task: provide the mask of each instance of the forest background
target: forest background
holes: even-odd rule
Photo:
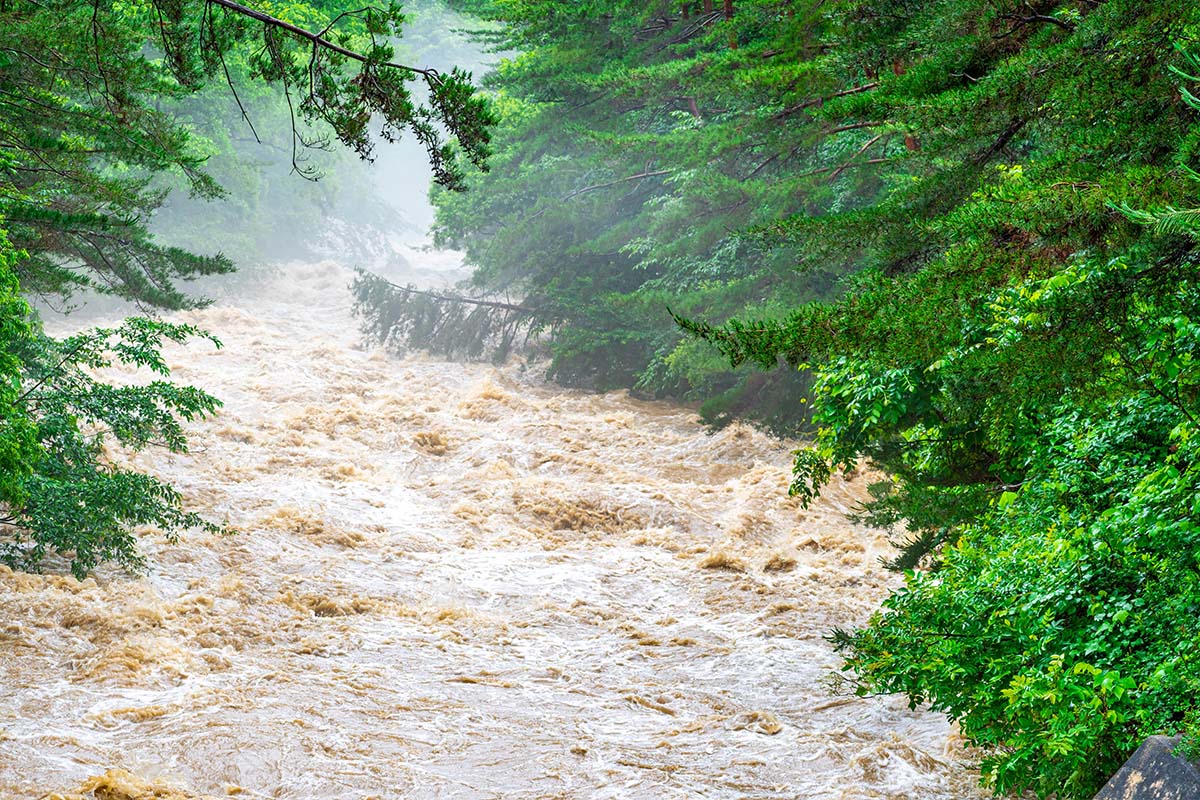
[[[347,15],[332,4],[279,4],[268,11],[307,31],[331,29],[366,62],[314,47],[312,40],[211,4],[10,4],[2,11],[16,36],[0,52],[5,228],[0,406],[0,498],[6,560],[33,569],[58,552],[81,574],[106,558],[138,566],[131,526],[151,522],[170,534],[207,522],[186,513],[171,488],[105,463],[101,441],[185,448],[180,421],[213,412],[215,397],[165,381],[123,389],[93,382],[87,370],[115,357],[164,371],[157,345],[202,332],[146,320],[57,342],[44,336],[21,297],[61,298],[84,288],[167,309],[196,303],[176,282],[229,270],[229,257],[161,246],[145,227],[152,215],[194,250],[217,238],[249,262],[292,245],[270,237],[279,220],[327,217],[333,206],[298,201],[287,176],[244,168],[259,136],[241,112],[255,109],[304,174],[306,141],[327,135],[367,155],[371,114],[424,143],[435,168],[436,242],[462,250],[475,275],[459,290],[424,295],[365,272],[355,286],[367,332],[391,344],[473,357],[502,357],[526,340],[547,351],[551,378],[573,385],[695,400],[711,425],[744,417],[815,443],[797,452],[793,492],[810,499],[835,470],[868,460],[884,471],[860,517],[895,531],[904,583],[865,628],[831,635],[846,660],[845,689],[900,693],[946,713],[986,755],[981,774],[999,792],[1087,798],[1147,733],[1200,735],[1200,499],[1196,235],[1200,8],[1185,2],[1100,1],[594,2],[458,0],[496,50],[511,54],[485,79],[486,106],[460,75],[445,81],[385,67],[399,20],[394,10]],[[240,203],[209,214],[169,198],[168,172],[199,200],[227,191]],[[349,204],[337,213],[389,225],[386,208]],[[340,158],[328,172],[344,178],[356,170]],[[245,94],[231,106],[225,78]],[[426,87],[411,95],[400,75]]]

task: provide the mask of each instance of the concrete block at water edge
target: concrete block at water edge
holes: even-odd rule
[[[1098,793],[1093,800],[1200,800],[1200,765],[1175,755],[1174,750],[1180,741],[1179,737],[1153,736],[1147,738],[1139,748]]]

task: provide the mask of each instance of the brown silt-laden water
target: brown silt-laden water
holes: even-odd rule
[[[899,699],[833,697],[824,680],[839,665],[824,636],[831,628],[864,622],[894,579],[876,563],[887,547],[882,534],[851,525],[844,515],[864,493],[862,480],[837,480],[807,512],[787,496],[789,446],[741,425],[707,436],[690,410],[615,393],[594,395],[544,385],[533,370],[396,358],[362,347],[348,313],[347,270],[327,264],[293,268],[279,286],[243,306],[220,305],[181,316],[218,334],[223,350],[200,343],[169,352],[177,379],[205,387],[226,401],[220,417],[192,426],[193,454],[180,457],[151,450],[133,461],[179,486],[191,506],[242,531],[228,538],[194,534],[173,546],[148,532],[143,541],[154,570],[141,579],[108,569],[89,580],[0,572],[0,798],[93,797],[114,800],[219,797],[311,799],[418,798],[965,798],[979,795],[959,740],[939,715],[909,711]]]

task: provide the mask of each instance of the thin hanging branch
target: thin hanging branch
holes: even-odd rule
[[[562,202],[568,200],[580,195],[593,191],[631,181],[637,180],[669,174],[674,171],[669,169],[650,171],[624,177],[604,183],[588,186],[574,191],[561,198]]]
[[[586,193],[628,182],[670,174],[675,170],[665,169],[663,170],[649,170],[633,175],[627,176],[610,181],[581,188],[573,191],[560,198],[557,202],[564,202]],[[528,217],[526,221],[531,221],[544,215],[547,209],[543,209]]]
[[[228,87],[238,107],[242,117],[252,134],[256,143],[261,145],[263,143],[242,101],[234,83],[223,51],[218,47],[213,47],[217,52],[219,61]],[[206,3],[202,21],[201,35],[207,31],[214,45],[217,40],[216,34],[213,28],[212,5]]]
[[[208,3],[216,5],[233,12],[259,21],[269,26],[280,29],[301,37],[320,47],[364,64],[371,64],[371,59],[364,55],[341,46],[325,38],[322,34],[313,32],[287,22],[265,13],[230,0],[207,0]],[[379,66],[394,68],[423,76],[432,85],[439,85],[443,82],[440,74],[435,68],[420,68],[393,62],[382,62]]]
[[[402,286],[382,278],[375,276],[377,280],[381,281],[394,289],[395,291],[427,297],[441,302],[458,303],[481,307],[491,308],[510,311],[525,314],[533,314],[536,309],[511,303],[478,299],[454,295],[446,295],[418,289],[411,286]]]

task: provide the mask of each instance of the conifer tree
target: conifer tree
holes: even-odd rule
[[[34,570],[51,554],[63,554],[80,577],[107,559],[135,569],[143,566],[131,529],[146,524],[173,536],[189,528],[220,529],[181,507],[179,493],[155,479],[117,466],[104,456],[105,441],[136,450],[155,443],[177,453],[186,449],[183,422],[212,414],[220,403],[200,389],[172,384],[159,350],[163,342],[212,337],[190,326],[139,318],[57,340],[47,337],[17,292],[59,301],[82,289],[115,295],[148,310],[189,308],[204,303],[183,291],[179,282],[231,270],[225,256],[200,256],[155,242],[146,225],[167,194],[160,181],[165,172],[181,176],[199,199],[220,195],[186,126],[161,105],[190,96],[213,82],[224,83],[239,105],[235,75],[263,82],[282,94],[291,112],[293,166],[303,173],[300,149],[316,144],[304,131],[323,131],[366,159],[374,146],[370,121],[377,120],[383,140],[410,134],[427,149],[436,181],[449,189],[462,188],[466,166],[485,167],[493,117],[463,71],[445,72],[395,63],[390,42],[404,20],[396,5],[351,9],[325,3],[293,4],[270,13],[230,0],[157,0],[135,5],[97,0],[13,0],[0,6],[5,35],[0,55],[0,218],[9,233],[0,243],[0,467],[0,560]],[[150,369],[160,378],[144,386],[118,387],[95,381],[93,370],[117,362]]]
[[[987,753],[982,775],[999,792],[1086,798],[1147,733],[1200,735],[1198,590],[1195,425],[1200,416],[1196,259],[1197,62],[1191,53],[1200,23],[1195,3],[1134,0],[737,2],[731,19],[714,4],[550,4],[473,0],[464,4],[502,25],[497,45],[522,52],[489,78],[502,119],[493,172],[471,180],[482,192],[437,195],[441,240],[462,247],[477,268],[471,289],[507,292],[543,323],[559,378],[601,387],[628,384],[707,397],[715,417],[733,411],[795,423],[810,408],[816,441],[796,454],[794,493],[810,501],[835,471],[868,460],[883,473],[859,518],[893,531],[905,584],[863,630],[837,632],[849,686],[861,692],[899,692],[948,714]],[[797,381],[783,391],[762,391],[747,368]],[[668,305],[682,331],[661,326]]]

